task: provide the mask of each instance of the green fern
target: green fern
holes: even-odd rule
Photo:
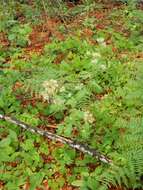
[[[125,189],[132,188],[134,189],[143,187],[143,182],[142,184],[141,178],[143,174],[143,121],[142,121],[138,123],[136,122],[131,122],[131,124],[126,127],[126,134],[122,136],[118,142],[117,141],[117,145],[118,155],[116,152],[114,156],[116,162],[112,165],[100,176],[100,180],[99,180],[102,184],[101,188],[105,187],[109,188],[112,183],[112,186],[116,186],[125,187]]]

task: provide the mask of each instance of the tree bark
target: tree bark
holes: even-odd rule
[[[35,127],[31,127],[31,126],[23,122],[18,120],[15,118],[0,114],[0,119],[1,119],[14,124],[24,129],[33,133],[35,133],[41,135],[41,136],[49,138],[51,140],[60,142],[64,144],[66,144],[75,149],[83,153],[89,154],[90,155],[100,161],[107,164],[111,164],[112,162],[111,160],[107,158],[104,154],[101,153],[97,150],[91,148],[86,145],[76,141],[69,139],[66,138],[55,134],[47,131],[45,131]]]

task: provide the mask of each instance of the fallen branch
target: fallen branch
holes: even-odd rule
[[[21,127],[22,128],[33,133],[35,133],[48,138],[54,141],[56,141],[60,142],[64,144],[66,144],[73,148],[78,150],[84,153],[86,153],[94,157],[100,161],[107,164],[111,164],[112,162],[112,161],[102,154],[97,150],[91,148],[86,145],[80,143],[73,140],[69,139],[66,138],[55,134],[47,131],[42,130],[38,128],[32,127],[25,123],[20,121],[15,118],[7,116],[0,114],[0,119],[7,121]]]

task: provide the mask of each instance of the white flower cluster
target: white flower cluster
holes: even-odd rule
[[[92,59],[91,63],[96,64],[97,64],[100,58],[101,58],[101,54],[97,52],[94,52],[92,55]]]
[[[49,101],[50,97],[54,95],[57,91],[59,86],[57,81],[52,79],[51,80],[47,80],[43,82],[42,86],[44,87],[44,91],[41,92],[41,94],[44,99]]]
[[[89,55],[93,56],[92,57],[91,63],[93,64],[97,64],[100,58],[101,58],[101,54],[99,52],[95,52],[91,54],[90,53],[89,51],[88,54]],[[100,64],[99,66],[101,70],[105,71],[107,67],[106,66],[105,64]]]
[[[105,47],[106,47],[106,43],[104,39],[105,38],[100,37],[102,38],[98,38],[96,39],[98,43],[99,44]]]
[[[48,93],[44,91],[43,91],[40,93],[44,100],[45,100],[49,101],[50,99],[50,97]]]
[[[81,90],[84,86],[84,84],[82,82],[80,85],[79,83],[76,87],[75,85],[75,90]]]
[[[87,53],[87,56],[90,56],[92,58],[91,63],[93,64],[97,64],[100,58],[101,58],[101,54],[98,52],[93,52],[87,51],[86,55]]]
[[[66,91],[65,87],[63,86],[62,86],[59,91],[60,93],[61,91],[61,93]]]
[[[85,111],[84,114],[84,121],[89,123],[92,124],[95,120],[95,119],[92,114],[93,113],[88,112],[90,111]]]
[[[57,81],[52,79],[44,81],[42,85],[45,89],[45,91],[46,91],[50,94],[54,94],[56,90],[57,90],[59,86]]]
[[[64,100],[60,98],[55,98],[53,101],[54,104],[59,105],[63,105],[64,104]]]
[[[105,71],[107,67],[105,66],[107,65],[101,64],[100,67],[102,71]]]

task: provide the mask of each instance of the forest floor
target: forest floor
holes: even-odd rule
[[[142,105],[138,106],[142,102],[139,95],[128,94],[127,91],[132,92],[136,88],[140,88],[127,83],[132,76],[131,84],[134,80],[136,70],[140,70],[140,65],[143,60],[142,41],[142,30],[139,17],[136,18],[136,13],[130,11],[128,6],[118,2],[101,1],[95,5],[87,6],[85,10],[77,14],[63,17],[59,16],[50,17],[43,13],[39,18],[42,22],[35,24],[29,21],[22,15],[17,15],[18,27],[22,26],[18,32],[15,25],[12,29],[0,32],[0,89],[2,92],[0,96],[0,112],[12,115],[29,124],[64,136],[86,142],[93,147],[98,148],[106,154],[115,157],[111,154],[116,150],[115,140],[124,135],[126,128],[115,127],[124,121],[128,122],[134,118],[142,118]],[[96,167],[100,169],[100,164],[89,157],[68,148],[60,143],[54,143],[48,140],[21,130],[5,121],[0,121],[0,135],[1,141],[0,145],[3,151],[0,160],[2,164],[0,168],[0,190],[14,190],[18,189],[29,190],[76,190],[81,189],[86,190],[90,189],[95,190]],[[69,102],[64,95],[60,95],[65,98],[66,104],[54,107],[48,107],[50,103],[44,99],[41,94],[37,97],[35,91],[30,97],[29,86],[34,84],[36,87],[36,82],[31,83],[24,92],[23,89],[23,82],[31,80],[36,81],[38,75],[44,78],[52,76],[53,78],[53,73],[41,74],[36,73],[37,68],[49,69],[57,71],[57,76],[61,77],[60,85],[67,84],[66,88],[69,89],[68,95],[74,93],[70,90],[76,85],[72,83],[72,79],[88,88],[91,91],[89,96],[85,94],[84,100],[80,102],[83,96],[81,94],[75,95],[75,100],[71,98]],[[82,66],[79,60],[83,60],[83,64],[90,61],[91,56],[93,64],[97,64],[95,74],[98,78],[97,85],[89,82],[94,79],[91,73],[94,68]],[[92,113],[84,123],[83,115],[89,103],[91,107],[89,109]],[[69,10],[73,10],[82,4],[75,5],[68,3]],[[115,188],[110,184],[109,190],[122,190],[125,188],[119,187]],[[85,51],[90,58],[84,57]],[[65,63],[71,64],[71,70]],[[136,63],[138,63],[139,68],[134,68]],[[141,4],[138,10],[142,11]],[[82,72],[81,76],[74,77]],[[107,167],[102,165],[102,170]],[[98,60],[102,66],[98,66]],[[78,65],[73,66],[74,61]],[[93,126],[96,126],[96,132]],[[97,145],[94,139],[97,139]],[[60,72],[63,68],[64,72]],[[64,84],[61,80],[65,80]],[[80,104],[76,104],[78,100]],[[81,128],[85,125],[85,129]]]

